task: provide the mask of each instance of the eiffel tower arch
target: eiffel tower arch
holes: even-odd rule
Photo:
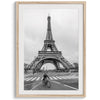
[[[51,28],[51,18],[49,15],[47,18],[48,25],[47,28],[46,40],[45,38],[44,43],[42,50],[40,51],[38,51],[38,55],[31,63],[30,65],[29,63],[29,68],[33,70],[35,72],[39,71],[41,69],[42,65],[46,63],[50,63],[54,64],[57,70],[60,70],[60,62],[62,64],[66,71],[67,70],[68,70],[73,67],[71,63],[68,62],[70,61],[68,61],[62,56],[62,52],[60,51],[58,51],[57,46],[56,48],[55,41],[53,39]]]

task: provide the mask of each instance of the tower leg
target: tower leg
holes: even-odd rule
[[[43,61],[41,62],[34,67],[33,70],[33,74],[39,71],[40,71],[41,68],[43,64]]]
[[[55,61],[53,62],[56,67],[57,70],[61,69],[60,68],[59,62]]]
[[[36,68],[38,72],[40,70],[43,64],[43,61],[39,63]]]

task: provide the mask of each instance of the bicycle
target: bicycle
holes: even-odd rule
[[[49,80],[47,79],[43,79],[42,82],[43,86],[49,88],[51,87],[51,84]]]

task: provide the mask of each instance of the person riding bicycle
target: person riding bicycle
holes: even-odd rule
[[[49,89],[51,85],[49,80],[49,76],[45,73],[44,73],[43,78],[42,82],[43,80],[43,85],[49,87]]]
[[[49,78],[49,76],[45,73],[44,72],[43,79],[44,80],[48,80]]]

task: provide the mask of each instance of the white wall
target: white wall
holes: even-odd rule
[[[15,0],[1,0],[0,3],[0,69],[1,67],[0,74],[0,100],[12,100],[16,99],[15,96]],[[84,98],[82,99],[87,100],[100,100],[100,1],[98,0],[87,0],[87,21],[87,30],[86,34],[87,38],[86,40],[87,48],[87,63],[86,67],[87,73],[86,75],[87,77],[86,81],[87,85],[86,92],[87,90],[87,96]],[[75,100],[80,99],[82,98],[68,98],[66,99]],[[22,100],[23,100],[26,98],[22,98]],[[29,99],[28,97],[27,100]]]

